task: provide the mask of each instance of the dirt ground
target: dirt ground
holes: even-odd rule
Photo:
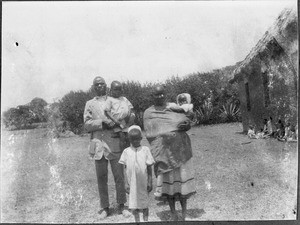
[[[229,220],[295,220],[296,218],[298,156],[297,143],[285,143],[272,139],[251,140],[239,133],[242,129],[240,122],[209,126],[202,126],[193,128],[188,132],[191,138],[193,147],[195,175],[197,188],[197,194],[188,201],[188,220],[208,221]],[[113,214],[104,220],[99,220],[98,211],[100,207],[94,164],[87,156],[89,136],[53,139],[48,136],[46,129],[37,129],[33,130],[9,131],[1,131],[1,222],[52,223],[85,223],[134,222],[133,217],[126,219],[116,214],[115,189],[111,173],[109,177],[109,185],[111,206]],[[153,190],[151,195],[149,221],[165,221],[170,219],[168,204],[154,200]],[[180,209],[179,203],[175,206]],[[142,142],[147,145],[146,140]]]

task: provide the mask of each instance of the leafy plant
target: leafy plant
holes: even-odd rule
[[[197,124],[207,124],[211,123],[213,112],[213,107],[210,101],[205,101],[203,105],[198,109],[195,110],[196,125]]]
[[[59,102],[59,110],[61,114],[62,118],[63,121],[67,122],[70,128],[70,130],[76,134],[79,134],[83,132],[83,115],[86,102],[91,99],[91,97],[88,92],[78,91],[71,91],[62,98]]]
[[[47,103],[44,99],[36,97],[29,103],[30,108],[33,114],[33,122],[38,123],[42,122],[46,122],[47,120],[47,113],[45,107],[46,105],[47,107]]]
[[[221,107],[220,112],[221,112],[220,117],[222,118],[223,122],[232,122],[239,121],[240,113],[240,109],[237,105],[233,103],[229,103],[229,104],[222,105],[222,109]]]

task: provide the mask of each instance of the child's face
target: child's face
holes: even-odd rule
[[[112,87],[111,90],[112,97],[117,98],[121,96],[122,94],[122,87],[118,86],[119,87]]]
[[[136,135],[132,136],[129,136],[129,140],[132,146],[136,148],[140,146],[141,146],[141,142],[142,138],[141,135]]]
[[[180,101],[179,104],[180,105],[187,104],[187,101],[185,99],[184,101]]]
[[[184,104],[187,104],[187,100],[186,97],[182,96],[178,99],[178,103],[180,106]]]

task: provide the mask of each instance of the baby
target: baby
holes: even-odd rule
[[[186,93],[182,93],[178,95],[176,99],[177,103],[168,103],[168,106],[166,107],[175,112],[188,114],[189,113],[193,113],[193,104],[191,104],[191,98],[190,94]]]

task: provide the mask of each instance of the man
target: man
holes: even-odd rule
[[[124,209],[124,204],[126,201],[126,194],[125,189],[123,167],[118,162],[122,152],[119,147],[118,141],[114,138],[111,137],[111,129],[114,124],[112,121],[105,116],[106,102],[110,97],[106,95],[106,81],[101,77],[97,76],[93,81],[93,88],[96,93],[96,97],[88,101],[85,106],[84,115],[84,125],[86,130],[91,133],[90,155],[95,161],[97,179],[100,198],[100,203],[102,210],[99,211],[100,217],[102,219],[106,218],[109,214],[109,205],[108,184],[108,162],[110,163],[112,172],[114,178],[116,189],[116,196],[118,205],[118,212],[126,217],[130,216],[129,211]]]

